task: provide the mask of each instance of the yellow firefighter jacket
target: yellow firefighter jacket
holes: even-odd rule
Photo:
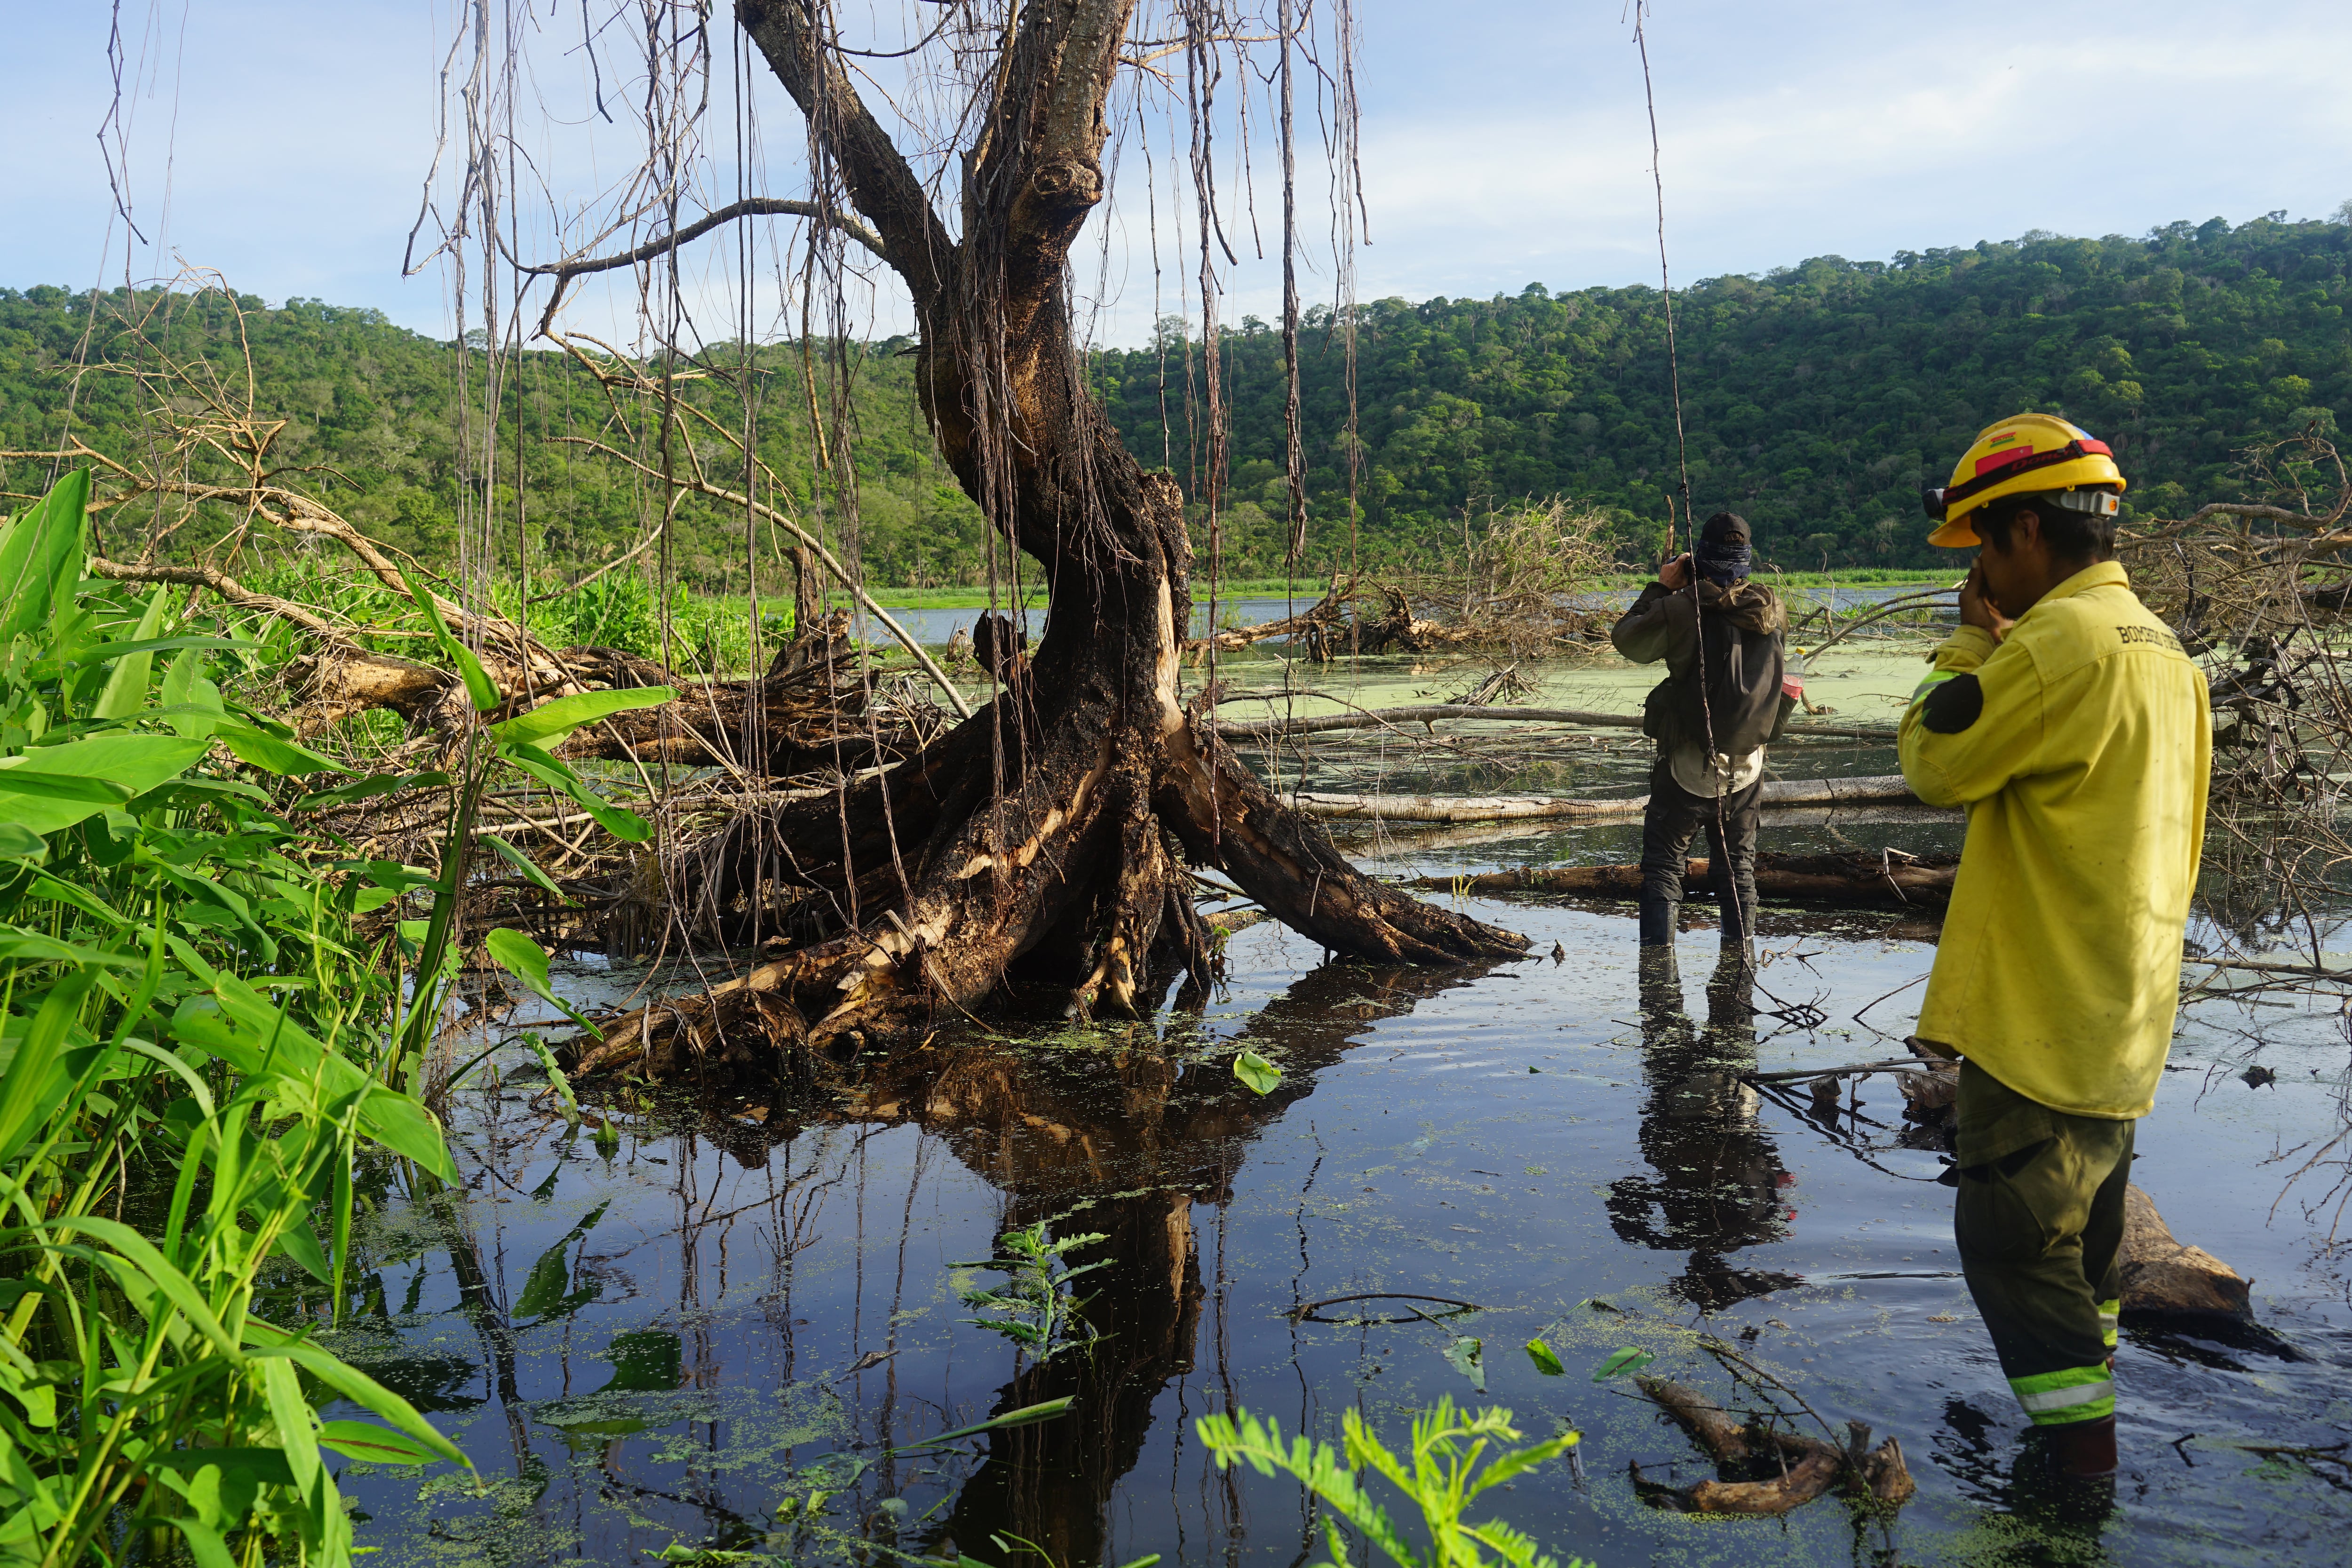
[[[1968,807],[1966,844],[1916,1030],[1919,1038],[1948,1047],[2028,1099],[2066,1113],[2124,1120],[2149,1112],[2175,1022],[2186,917],[2200,856],[2211,752],[2207,683],[2170,632],[2139,603],[2121,566],[2105,562],[2066,579],[2028,611],[1997,647],[1987,631],[1965,625],[1940,647],[1902,722],[1898,749],[1905,776],[1923,801]]]

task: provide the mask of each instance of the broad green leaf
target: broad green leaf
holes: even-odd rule
[[[37,877],[27,892],[34,898],[46,898],[53,902],[68,902],[83,914],[92,914],[118,931],[132,924],[127,917],[88,889],[79,889],[68,881],[58,881],[56,877]]]
[[[500,743],[524,743],[545,746],[558,742],[575,730],[619,711],[660,705],[676,698],[675,689],[664,686],[584,692],[551,700],[514,718],[490,727],[490,732]]]
[[[0,822],[0,860],[23,862],[37,866],[45,862],[47,855],[47,845],[40,836],[15,822]]]
[[[406,1435],[374,1424],[346,1420],[324,1421],[318,1433],[319,1443],[353,1458],[380,1464],[421,1465],[440,1462],[441,1456]]]
[[[55,773],[25,765],[39,752],[0,758],[0,794],[116,806],[127,804],[134,795],[126,786],[98,778]]]
[[[413,774],[385,773],[372,774],[341,785],[307,795],[294,804],[294,810],[310,811],[347,805],[407,789],[446,785],[450,781],[446,773],[432,772]]]
[[[0,1168],[5,1165],[34,1136],[60,1099],[57,1083],[63,1046],[81,1003],[95,981],[88,972],[77,972],[59,981],[45,999],[17,1043],[5,1078],[0,1078]]]
[[[81,577],[87,509],[91,489],[89,470],[78,468],[60,479],[43,499],[0,531],[0,647],[16,637],[47,626],[59,606],[70,607],[74,586]]]
[[[1602,1362],[1593,1373],[1592,1381],[1597,1384],[1639,1370],[1656,1359],[1652,1352],[1636,1347],[1624,1347],[1615,1352]]]
[[[236,1560],[217,1531],[197,1519],[184,1515],[162,1517],[147,1516],[131,1521],[132,1525],[145,1524],[153,1527],[166,1527],[178,1530],[189,1547],[189,1553],[198,1568],[236,1568]],[[220,1450],[196,1450],[204,1454],[213,1454]]]
[[[290,1361],[270,1357],[258,1363],[266,1403],[294,1480],[296,1489],[309,1499],[318,1482],[322,1462],[318,1448],[313,1412],[301,1390],[299,1372]]]
[[[46,835],[86,819],[111,802],[34,795],[26,781],[29,775],[102,781],[129,793],[122,798],[132,799],[180,775],[202,757],[210,745],[207,740],[128,733],[110,733],[26,751],[21,763],[0,771],[0,813],[34,833]]]
[[[145,707],[154,656],[151,644],[159,639],[171,594],[169,585],[158,585],[148,600],[132,641],[132,649],[117,657],[105,686],[90,710],[93,719],[124,719],[136,713]]]
[[[349,773],[342,764],[299,744],[270,735],[256,727],[226,719],[213,726],[215,734],[233,754],[247,764],[273,773],[295,776],[323,772]]]
[[[651,837],[651,826],[634,812],[610,805],[590,789],[573,770],[541,749],[520,742],[501,746],[501,754],[534,777],[568,795],[610,834],[627,842],[644,842]]]
[[[401,575],[413,599],[424,612],[431,630],[446,654],[457,667],[477,711],[488,711],[498,707],[503,700],[476,655],[451,634],[430,591],[420,584],[404,569]]]
[[[481,835],[482,839],[535,886],[561,899],[567,897],[562,889],[534,862],[500,836],[486,832]]]
[[[1278,1085],[1283,1075],[1281,1070],[1253,1051],[1244,1050],[1235,1058],[1233,1069],[1235,1077],[1259,1095],[1268,1094]]]
[[[609,1154],[618,1150],[622,1141],[620,1132],[607,1114],[602,1118],[593,1134],[593,1143],[600,1152]]]
[[[257,646],[230,639],[200,636],[176,636],[138,638],[121,642],[100,644],[80,650],[63,661],[66,666],[85,666],[143,653],[186,650],[166,668],[166,683],[159,694],[165,701],[171,700],[173,672],[185,663],[200,669],[201,660],[195,658],[194,650],[214,649],[226,650]],[[184,685],[179,700],[186,700]]]
[[[0,923],[0,961],[67,963],[79,966],[105,967],[131,970],[144,968],[143,958],[104,952],[18,927]]]
[[[1483,1361],[1483,1341],[1477,1337],[1457,1336],[1450,1342],[1444,1352],[1449,1363],[1466,1377],[1480,1393],[1486,1392],[1486,1377]]]
[[[472,1469],[472,1462],[454,1443],[432,1427],[406,1399],[318,1346],[306,1343],[273,1325],[248,1317],[245,1323],[245,1335],[257,1359],[271,1355],[284,1356],[343,1396],[389,1421],[396,1429],[415,1438],[442,1458]]]
[[[583,1028],[593,1030],[593,1025],[551,990],[548,955],[528,934],[504,927],[491,931],[485,939],[486,949],[493,963],[524,983],[534,994],[562,1011]]]
[[[247,1358],[191,1280],[167,1260],[153,1244],[126,1224],[92,1215],[69,1215],[45,1221],[37,1228],[68,1234],[81,1234],[101,1242],[142,1274],[147,1281],[202,1335],[234,1364],[243,1365]]]
[[[1527,1352],[1538,1372],[1547,1376],[1556,1376],[1564,1374],[1565,1368],[1558,1355],[1547,1342],[1538,1338],[1529,1341],[1526,1347]]]

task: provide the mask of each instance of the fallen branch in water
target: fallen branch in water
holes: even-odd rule
[[[1755,876],[1759,897],[1778,900],[1840,905],[1941,905],[1948,900],[1958,867],[1958,856],[1911,857],[1892,853],[1853,852],[1810,855],[1758,854]],[[1465,878],[1423,876],[1408,884],[1420,889],[1481,894],[1534,891],[1606,897],[1638,897],[1643,874],[1638,865],[1616,864],[1583,867],[1523,868]],[[1712,864],[1707,858],[1692,858],[1685,866],[1685,896],[1714,889]]]
[[[1300,792],[1291,799],[1297,809],[1314,816],[1347,820],[1459,822],[1545,818],[1607,819],[1642,816],[1647,806],[1647,795],[1599,799],[1566,797],[1455,797],[1420,795],[1367,795]],[[1759,799],[1765,806],[1917,800],[1900,774],[1839,779],[1777,781],[1763,784]]]
[[[1452,704],[1428,704],[1260,721],[1220,721],[1215,728],[1220,738],[1239,742],[1409,723],[1431,724],[1439,720],[1542,722],[1596,728],[1641,728],[1642,715],[1562,709]],[[1783,738],[1822,737],[1895,742],[1898,732],[1892,727],[1837,727],[1804,724],[1790,726]],[[1317,693],[1300,693],[1302,700],[1320,696]]]
[[[1643,1480],[1638,1463],[1631,1468],[1637,1491],[1653,1505],[1695,1513],[1779,1516],[1814,1500],[1843,1480],[1850,1497],[1887,1509],[1898,1508],[1916,1491],[1897,1440],[1890,1436],[1874,1450],[1868,1447],[1869,1426],[1849,1421],[1849,1440],[1844,1449],[1818,1438],[1767,1426],[1759,1418],[1740,1422],[1707,1395],[1665,1378],[1636,1377],[1639,1390],[1675,1421],[1718,1467],[1718,1476],[1679,1489]]]

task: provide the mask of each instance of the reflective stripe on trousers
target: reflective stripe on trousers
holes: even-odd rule
[[[2035,1425],[2058,1425],[2106,1418],[2115,1414],[2114,1386],[2108,1368],[2103,1364],[2008,1380],[2017,1399]]]

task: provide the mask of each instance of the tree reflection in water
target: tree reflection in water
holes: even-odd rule
[[[1781,1188],[1790,1180],[1758,1116],[1759,1096],[1738,1075],[1756,1067],[1752,971],[1728,955],[1708,980],[1706,1025],[1699,1028],[1686,1014],[1680,978],[1670,953],[1642,956],[1641,999],[1646,1094],[1640,1114],[1639,1144],[1654,1174],[1628,1176],[1612,1183],[1607,1206],[1613,1229],[1629,1244],[1691,1254],[1689,1264],[1669,1287],[1696,1307],[1713,1311],[1800,1282],[1797,1276],[1732,1267],[1727,1258],[1742,1248],[1779,1240],[1786,1234]]]
[[[1280,1064],[1284,1078],[1263,1098],[1236,1080],[1225,1046],[1206,1060],[1183,1061],[1146,1031],[1130,1049],[936,1041],[856,1070],[843,1095],[784,1127],[775,1113],[757,1134],[739,1122],[708,1124],[742,1161],[757,1161],[778,1140],[828,1122],[918,1123],[1005,1196],[1002,1229],[1045,1221],[1056,1229],[1105,1232],[1108,1240],[1074,1256],[1116,1261],[1085,1279],[1083,1312],[1100,1339],[1041,1364],[1027,1364],[1000,1390],[990,1415],[1069,1395],[1069,1413],[1051,1422],[990,1434],[985,1455],[921,1550],[951,1558],[957,1550],[996,1562],[992,1536],[1025,1539],[1060,1565],[1100,1563],[1108,1548],[1106,1508],[1115,1486],[1138,1462],[1160,1393],[1192,1367],[1204,1289],[1192,1207],[1227,1205],[1246,1149],[1378,1020],[1408,1013],[1426,998],[1475,983],[1486,967],[1382,969],[1334,962],[1306,974],[1255,1015],[1230,1047],[1254,1048]]]

